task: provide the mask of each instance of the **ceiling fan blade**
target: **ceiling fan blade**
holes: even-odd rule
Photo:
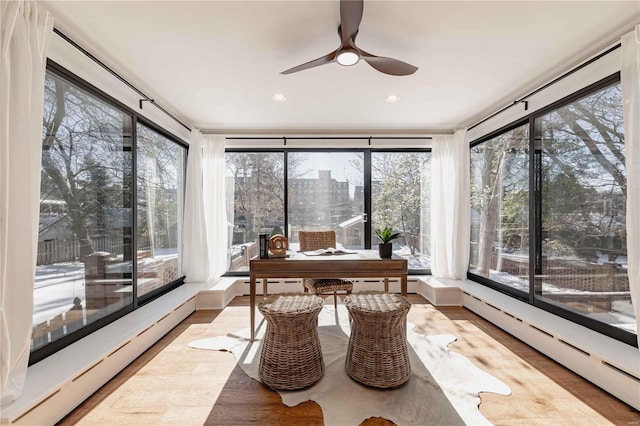
[[[349,40],[354,40],[363,16],[363,0],[341,0],[340,5],[340,14],[341,18],[340,31],[343,45],[346,45]]]
[[[367,63],[375,69],[383,73],[391,75],[402,76],[409,75],[415,73],[419,68],[396,59],[384,57],[376,56],[360,50],[361,56]]]
[[[280,73],[285,75],[337,61],[338,55],[344,53],[344,60],[338,61],[342,65],[351,65],[358,62],[358,55],[368,63],[372,67],[380,72],[390,75],[401,76],[409,75],[416,72],[419,68],[402,61],[391,58],[376,56],[359,49],[355,44],[355,38],[358,32],[363,15],[364,0],[340,0],[340,17],[341,21],[338,31],[342,41],[341,45],[337,50],[322,57],[284,71]]]
[[[279,74],[285,75],[293,73],[315,67],[331,63],[335,61],[338,50],[330,53],[324,56],[297,66],[284,71]]]

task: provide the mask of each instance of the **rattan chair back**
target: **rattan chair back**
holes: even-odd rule
[[[300,251],[311,251],[321,249],[325,249],[329,247],[336,247],[336,236],[335,231],[331,230],[327,231],[301,231],[298,233],[300,245]]]
[[[337,310],[337,291],[344,291],[348,294],[352,293],[353,282],[343,279],[310,279],[308,278],[303,280],[304,291],[314,294],[333,294],[334,298],[334,305]],[[301,231],[298,232],[301,252],[312,251],[320,249],[325,249],[331,247],[336,248],[336,236],[335,231],[331,230],[327,231]]]

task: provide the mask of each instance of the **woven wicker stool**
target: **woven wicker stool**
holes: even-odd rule
[[[263,339],[261,355],[259,365],[259,376],[263,384],[273,389],[292,390],[307,388],[317,382],[324,375],[324,363],[317,328],[318,317],[323,305],[323,301],[319,296],[301,294],[281,294],[268,297],[264,299],[258,304],[258,308],[267,321],[266,333]]]
[[[348,375],[353,379],[365,385],[380,388],[395,388],[405,383],[409,378],[411,370],[407,348],[406,331],[406,317],[411,305],[405,297],[399,295],[376,292],[378,293],[356,293],[345,298],[345,304],[349,312],[351,321],[351,333],[346,357],[345,368]]]

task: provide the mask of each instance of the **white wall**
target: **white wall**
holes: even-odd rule
[[[599,59],[528,98],[528,110],[525,111],[524,102],[511,107],[467,132],[467,138],[472,141],[528,115],[588,86],[619,71],[621,67],[621,49],[618,48]]]
[[[188,143],[190,135],[190,131],[156,107],[147,102],[143,102],[143,110],[139,108],[140,95],[108,72],[95,62],[54,32],[49,49],[48,58],[59,64],[64,68],[96,87],[170,133]],[[152,94],[146,93],[149,97]],[[95,55],[95,51],[90,53]]]

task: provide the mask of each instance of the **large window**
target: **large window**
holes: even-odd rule
[[[397,231],[401,232],[401,237],[393,242],[393,252],[397,255],[408,259],[410,269],[418,270],[430,268],[430,177],[430,162],[431,154],[427,152],[394,152],[373,152],[371,156],[372,230],[388,226]]]
[[[138,234],[137,267],[137,285],[139,297],[173,282],[182,276],[180,259],[183,194],[186,150],[161,134],[142,124],[137,125],[137,230]]]
[[[229,272],[248,271],[249,259],[257,254],[257,241],[259,234],[282,234],[288,237],[292,251],[298,249],[298,230],[335,230],[338,246],[350,249],[377,248],[377,241],[372,235],[377,227],[390,226],[403,236],[393,244],[393,255],[408,258],[410,271],[422,273],[428,271],[430,256],[429,222],[430,154],[427,150],[392,150],[342,149],[330,151],[315,149],[287,149],[264,151],[228,150],[226,154],[228,215],[234,221],[230,226]]]
[[[472,147],[470,156],[471,168],[471,239],[469,271],[482,277],[491,279],[512,289],[524,292],[529,292],[529,214],[529,138],[528,125],[525,124]]]
[[[149,290],[145,287],[148,278],[156,277],[164,284],[180,281],[179,252],[183,183],[186,148],[140,124],[136,125],[137,117],[54,64],[50,64],[46,75],[44,100],[40,211],[37,262],[34,286],[34,303],[31,364],[36,362],[96,329],[134,309],[138,301],[136,297]],[[136,218],[133,199],[135,191],[138,195],[138,214]],[[133,186],[138,173],[137,188]],[[137,267],[139,276],[133,276]],[[135,151],[138,165],[134,164]],[[137,237],[138,247],[133,246]]]
[[[293,247],[299,243],[298,230],[336,230],[336,243],[346,248],[353,249],[364,249],[364,187],[363,164],[364,160],[362,152],[291,152],[288,156],[288,238]]]
[[[539,113],[535,113],[517,127],[506,130],[471,145],[471,190],[472,196],[470,277],[506,292],[519,296],[540,307],[631,344],[635,341],[636,322],[631,303],[627,271],[626,224],[626,179],[621,87],[617,76],[612,76]]]
[[[542,217],[540,231],[540,256],[536,266],[535,294],[538,299],[578,314],[636,333],[636,322],[631,302],[627,269],[626,222],[626,179],[624,133],[622,115],[622,97],[620,84],[614,84],[583,97],[540,117],[535,120],[537,146],[536,151],[542,179],[540,197]]]
[[[229,254],[229,271],[248,271],[250,259],[258,254],[258,248],[256,242],[260,233],[274,235],[284,233],[284,152],[227,152],[226,157],[226,197],[229,201],[227,209],[227,216],[234,219],[229,225],[231,231],[229,238],[230,249]]]

